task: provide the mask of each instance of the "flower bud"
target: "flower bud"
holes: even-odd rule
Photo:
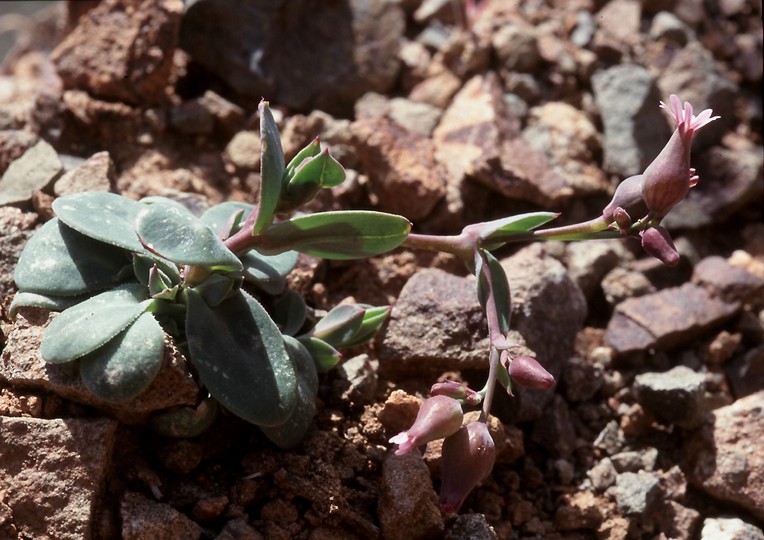
[[[462,426],[463,414],[460,403],[451,397],[440,395],[436,395],[424,401],[420,408],[415,421],[411,428],[391,438],[389,442],[400,445],[394,454],[403,455],[417,447],[432,441],[446,437],[456,432]]]
[[[440,489],[439,504],[442,510],[449,513],[457,512],[470,492],[485,478],[490,474],[495,461],[495,444],[484,422],[471,422],[444,440],[442,451],[442,481]]]
[[[675,266],[680,262],[680,257],[667,230],[661,226],[646,229],[640,232],[643,248],[646,252],[655,257],[668,266]]]
[[[519,356],[512,358],[508,369],[511,380],[521,386],[537,389],[548,389],[555,385],[555,380],[553,375],[546,370],[537,360],[529,356]]]
[[[643,197],[643,175],[635,175],[625,179],[618,185],[611,201],[603,211],[603,216],[607,223],[612,223],[615,219],[616,210],[620,208],[622,212],[624,211],[634,220],[640,219],[648,213],[648,209]]]
[[[463,400],[471,405],[478,405],[482,400],[480,394],[466,385],[458,382],[450,380],[434,384],[431,388],[430,393],[432,396],[441,395],[450,397],[459,400]]]

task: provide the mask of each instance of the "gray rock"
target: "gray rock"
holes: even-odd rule
[[[578,47],[585,47],[590,42],[594,35],[596,28],[592,14],[588,11],[583,9],[576,12],[575,26],[570,36],[571,43]]]
[[[104,151],[93,155],[75,168],[67,172],[54,183],[53,190],[56,196],[60,196],[87,191],[112,191],[116,180],[116,173],[114,164],[110,157],[108,152]]]
[[[711,328],[730,318],[740,310],[741,306],[739,302],[727,302],[720,298],[714,296],[706,289],[692,283],[686,283],[680,287],[665,289],[655,293],[628,299],[617,305],[614,313],[608,324],[605,335],[605,342],[615,350],[616,354],[621,354],[650,349],[667,350],[691,342]]]
[[[764,344],[747,351],[725,365],[725,370],[727,374],[729,383],[736,398],[740,398],[758,391],[764,389]]]
[[[659,498],[661,490],[659,477],[652,472],[640,471],[638,473],[626,472],[619,474],[616,479],[616,483],[614,491],[616,503],[620,512],[626,516],[639,517],[650,519],[649,514],[654,510]]]
[[[602,388],[604,381],[604,370],[602,365],[587,358],[581,358],[577,356],[572,356],[566,364],[563,371],[561,380],[563,393],[566,399],[571,402],[578,402],[585,401],[591,398]]]
[[[596,105],[600,112],[604,128],[603,152],[604,156],[603,168],[607,171],[625,178],[632,175],[641,173],[658,154],[669,138],[670,134],[667,123],[659,107],[660,95],[655,84],[655,80],[645,68],[631,64],[623,64],[593,74],[592,81]]]
[[[39,141],[39,136],[24,130],[6,130],[0,130],[0,176],[5,172],[10,163],[22,156],[25,152]],[[0,93],[3,89],[3,78],[0,76]],[[0,121],[2,118],[2,113],[0,107]]]
[[[337,394],[341,396],[341,399],[352,407],[367,404],[373,401],[377,388],[377,374],[378,362],[371,360],[367,354],[361,354],[344,362],[336,368],[338,379],[336,383]]]
[[[415,102],[406,98],[397,97],[390,100],[389,105],[389,113],[390,118],[410,131],[426,137],[430,137],[442,114],[442,110],[426,103]]]
[[[601,431],[594,440],[593,445],[596,448],[600,449],[608,455],[614,455],[621,451],[625,443],[625,437],[623,431],[616,420],[611,420]]]
[[[761,488],[764,484],[764,456],[760,450],[760,444],[764,437],[764,390],[742,398],[727,406],[716,409],[711,413],[713,420],[694,433],[685,446],[683,469],[687,475],[688,481],[708,495],[744,509],[760,519],[764,519],[764,492]]]
[[[61,175],[63,171],[63,167],[57,153],[50,144],[43,140],[40,140],[19,158],[10,164],[0,180],[0,206],[11,204],[29,203],[35,192],[44,188]]]
[[[153,501],[138,493],[128,491],[123,495],[120,510],[120,515],[122,523],[121,537],[125,540],[144,540],[150,538],[182,538],[192,540],[201,538],[202,534],[201,527],[168,504]]]
[[[675,540],[690,540],[696,538],[697,529],[701,520],[701,515],[697,510],[685,506],[673,500],[662,500],[655,512],[655,520],[658,529],[668,538]]]
[[[533,72],[537,67],[540,61],[538,46],[533,26],[526,24],[518,24],[518,21],[513,21],[514,24],[505,24],[499,27],[491,36],[491,43],[501,67],[513,72]]]
[[[469,514],[460,514],[456,518],[446,529],[443,538],[445,540],[496,540],[498,537],[495,531],[487,521],[484,514],[474,513]]]
[[[620,239],[593,242],[572,242],[567,245],[566,256],[566,265],[571,276],[579,286],[586,297],[591,298],[602,281],[604,276],[622,262],[631,256]]]
[[[601,460],[593,467],[588,471],[587,475],[594,490],[599,493],[605,492],[608,488],[614,485],[618,474],[610,458],[606,457]]]
[[[732,264],[722,257],[718,256],[710,256],[699,262],[693,269],[692,281],[712,291],[714,295],[719,296],[730,302],[739,302],[745,304],[758,305],[764,301],[764,278],[747,271],[743,268]]]
[[[437,504],[437,497],[432,485],[429,470],[418,452],[412,452],[402,456],[391,453],[385,459],[382,469],[382,484],[380,490],[380,498],[377,511],[383,538],[433,538],[442,535],[445,526],[443,518]]]
[[[614,307],[623,301],[629,298],[641,296],[656,292],[656,288],[642,272],[631,270],[621,267],[616,267],[605,275],[600,283],[606,300],[611,307]]]
[[[694,38],[694,33],[691,28],[684,23],[675,15],[668,11],[661,11],[654,16],[648,34],[649,37],[654,40],[667,40],[672,41],[683,47],[691,38]]]
[[[534,423],[531,438],[554,455],[565,459],[570,457],[575,449],[577,440],[567,402],[559,394],[555,394],[545,408],[540,418]]]
[[[701,540],[764,540],[764,531],[755,525],[745,522],[741,519],[736,517],[710,517],[704,519],[700,537]]]
[[[635,473],[643,469],[644,464],[642,458],[641,453],[637,451],[623,451],[625,452],[620,452],[611,456],[610,459],[615,469],[618,473],[631,472]]]
[[[21,538],[59,538],[63,540],[73,540],[92,537],[98,529],[99,504],[102,499],[115,439],[117,424],[115,420],[74,418],[62,419],[18,418],[0,417],[0,485],[3,491],[3,503],[12,511],[12,522]]]
[[[685,366],[677,366],[666,372],[656,372],[640,374],[635,378],[634,389],[637,400],[643,408],[655,416],[658,420],[671,424],[690,429],[698,426],[704,422],[706,413],[704,405],[705,376]]]
[[[356,99],[368,91],[385,92],[394,84],[400,67],[398,51],[405,26],[404,13],[396,3],[379,0],[360,0],[322,5],[319,10],[312,2],[287,0],[248,2],[243,4],[237,0],[196,0],[187,4],[180,36],[181,46],[198,62],[225,81],[238,93],[249,96],[271,96],[287,107],[304,110],[318,108],[333,114],[349,115]]]

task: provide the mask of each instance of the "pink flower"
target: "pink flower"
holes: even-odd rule
[[[485,478],[490,474],[495,461],[495,444],[484,422],[471,422],[444,440],[442,451],[442,480],[439,498],[439,505],[444,512],[451,513],[457,512],[470,492]]]
[[[462,424],[463,415],[460,403],[451,397],[440,395],[436,395],[424,401],[421,406],[414,423],[410,429],[391,438],[389,442],[400,445],[394,454],[403,455],[418,447],[431,441],[446,437],[458,431]]]
[[[719,117],[712,117],[710,109],[703,110],[698,116],[693,115],[693,108],[689,102],[685,102],[683,108],[679,98],[673,93],[670,97],[670,107],[663,102],[659,103],[674,121],[676,127],[669,141],[660,153],[644,172],[642,181],[643,185],[642,190],[644,201],[654,217],[660,218],[666,215],[670,209],[684,198],[691,187],[697,183],[698,177],[690,167],[690,153],[693,136],[698,130]]]

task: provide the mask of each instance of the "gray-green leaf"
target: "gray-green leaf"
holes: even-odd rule
[[[282,185],[282,180],[285,170],[285,161],[278,128],[269,107],[268,102],[262,100],[259,105],[260,119],[261,149],[261,182],[259,208],[253,231],[256,235],[262,231],[271,224],[281,195]]]

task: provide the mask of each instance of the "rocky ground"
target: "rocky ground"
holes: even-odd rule
[[[0,343],[0,538],[85,538],[336,539],[341,538],[764,539],[764,225],[762,221],[762,4],[749,0],[487,1],[466,16],[452,2],[428,0],[269,1],[197,0],[185,13],[180,0],[98,0],[61,3],[38,15],[4,63],[0,86],[0,308],[7,308],[14,293],[13,267],[27,239],[51,214],[53,198],[86,189],[172,197],[197,210],[227,199],[254,201],[259,181],[258,100],[266,96],[277,114],[288,157],[318,134],[348,170],[349,181],[312,203],[315,208],[374,208],[407,216],[418,232],[454,233],[468,223],[539,209],[562,211],[561,223],[597,216],[619,180],[644,169],[671,134],[667,118],[656,106],[671,93],[722,116],[697,136],[692,157],[701,182],[666,219],[683,259],[677,268],[664,267],[628,242],[544,243],[498,252],[513,291],[513,326],[558,380],[555,390],[498,397],[491,425],[499,454],[493,473],[467,500],[458,517],[438,511],[439,445],[431,443],[422,455],[393,456],[386,439],[408,426],[433,381],[450,377],[480,387],[486,375],[488,341],[473,282],[453,258],[403,250],[357,263],[329,263],[303,256],[289,283],[320,310],[350,297],[360,302],[396,304],[390,322],[374,346],[358,351],[321,380],[319,414],[302,447],[280,452],[244,421],[224,415],[207,434],[191,439],[164,438],[146,426],[152,411],[195,402],[196,393],[183,359],[171,348],[159,380],[129,405],[111,406],[89,397],[74,372],[42,363],[37,348],[48,314],[27,311],[13,321],[4,313]]]

